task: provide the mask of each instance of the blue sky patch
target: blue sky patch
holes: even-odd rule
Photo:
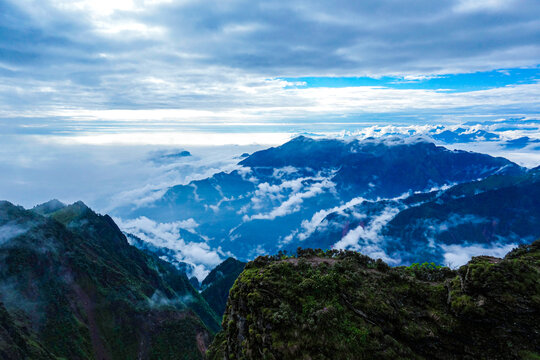
[[[483,90],[512,85],[531,84],[540,81],[540,67],[533,68],[524,68],[504,69],[482,72],[441,75],[429,78],[414,79],[410,80],[403,77],[395,77],[387,76],[378,78],[366,77],[300,77],[296,78],[290,77],[281,79],[290,82],[300,82],[305,84],[289,86],[289,88],[319,88],[323,87],[332,88],[354,87],[367,86],[377,86],[398,89],[416,89],[447,90],[451,92],[463,92]]]

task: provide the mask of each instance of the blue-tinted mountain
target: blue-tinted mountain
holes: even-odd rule
[[[536,139],[537,140],[530,139],[529,137],[525,136],[526,137],[521,137],[519,138],[506,141],[503,145],[506,149],[521,149],[529,145],[536,145],[540,147],[540,140]]]
[[[294,249],[310,236],[313,229],[328,213],[345,211],[343,207],[353,211],[361,198],[369,202],[390,201],[394,198],[485,178],[495,174],[523,174],[526,170],[506,159],[465,151],[452,151],[421,139],[404,139],[365,140],[313,139],[302,135],[283,145],[256,152],[241,161],[238,169],[228,173],[222,172],[208,178],[169,188],[161,198],[145,207],[117,209],[115,215],[126,218],[144,216],[159,222],[171,222],[193,218],[198,225],[196,231],[201,238],[193,242],[204,242],[214,249],[218,248],[242,260],[247,260],[263,253],[274,253],[281,249]],[[339,233],[358,224],[363,220],[354,217]],[[367,202],[360,207],[371,206]],[[381,207],[383,203],[379,203],[374,207]]]
[[[66,205],[58,200],[56,198],[45,203],[37,205],[33,208],[32,207],[32,211],[41,215],[47,215],[55,212],[65,207],[66,207]]]
[[[517,244],[531,241],[540,237],[540,230],[538,226],[540,219],[540,172],[519,178],[504,176],[495,176],[479,182],[458,186],[443,193],[437,199],[404,210],[391,220],[382,233],[386,237],[394,239],[391,251],[402,251],[412,245],[428,247],[430,240],[443,245],[457,245],[480,244],[488,247],[492,244]]]
[[[188,359],[201,359],[213,333],[219,329],[219,319],[195,289],[191,286],[187,277],[173,266],[151,254],[145,253],[129,245],[126,238],[110,217],[97,214],[81,202],[61,207],[55,211],[46,211],[47,216],[41,215],[43,206],[30,211],[3,201],[0,206],[0,354],[7,359],[177,359],[179,354]]]
[[[169,263],[175,266],[180,272],[187,274],[193,272],[193,266],[187,263],[180,261],[175,257],[176,253],[172,250],[164,247],[160,247],[153,244],[149,242],[145,241],[138,237],[134,235],[129,233],[125,233],[126,239],[128,240],[129,244],[148,254],[152,254]],[[199,289],[199,284],[197,284],[196,288]]]
[[[374,256],[384,257],[395,264],[429,261],[445,264],[453,262],[448,253],[467,253],[467,248],[474,247],[479,251],[496,247],[502,248],[527,242],[540,237],[540,171],[536,168],[521,174],[494,175],[482,180],[460,184],[447,189],[412,195],[401,199],[378,201],[366,201],[343,210],[328,213],[307,239],[303,241],[303,246],[329,248],[337,243],[343,245],[350,243],[346,240],[354,237],[354,248],[363,250]]]
[[[157,164],[165,164],[174,162],[182,159],[183,158],[190,157],[193,155],[189,151],[185,150],[181,150],[173,151],[167,150],[169,151],[156,151],[150,153],[150,161],[151,161]]]
[[[494,133],[487,132],[483,130],[467,131],[468,130],[463,128],[459,128],[454,130],[445,130],[439,133],[433,134],[429,134],[433,139],[447,144],[460,143],[466,143],[482,141],[495,141],[500,139],[500,136]]]

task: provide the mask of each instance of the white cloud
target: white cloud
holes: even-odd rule
[[[76,1],[68,0],[51,0],[52,5],[60,9],[61,10],[83,12],[89,12],[94,16],[106,16],[110,15],[116,11],[132,11],[137,8],[135,2],[132,0],[117,0],[113,1],[103,0],[74,0]]]
[[[391,220],[399,213],[399,209],[392,207],[387,207],[382,213],[375,216],[367,226],[362,224],[351,230],[338,242],[334,246],[335,248],[342,249],[350,248],[353,249],[359,249],[360,245],[359,241],[376,243],[380,242],[382,238],[379,231]]]
[[[449,245],[441,244],[440,246],[444,253],[444,258],[445,264],[451,267],[457,267],[466,264],[474,256],[484,255],[502,258],[510,251],[518,246],[518,244],[490,244],[492,245],[480,244],[458,245],[457,244]]]
[[[137,132],[121,133],[101,133],[93,134],[83,133],[71,136],[53,136],[49,135],[39,138],[45,141],[69,145],[73,144],[98,145],[144,145],[183,146],[215,146],[236,145],[240,146],[261,145],[273,145],[285,142],[291,138],[291,133],[231,133],[223,132],[215,133],[197,132],[188,134],[183,132],[165,132],[158,130],[151,133]]]
[[[400,259],[392,258],[387,255],[381,248],[381,243],[384,239],[380,233],[384,226],[390,222],[401,210],[399,207],[388,206],[379,214],[374,216],[367,225],[361,224],[347,233],[341,240],[332,246],[337,249],[348,249],[358,251],[368,256],[376,258],[380,258],[391,264],[396,264],[400,262]]]
[[[80,199],[98,212],[114,214],[119,207],[128,207],[133,208],[150,205],[171,186],[188,183],[193,180],[203,179],[222,171],[228,172],[239,169],[245,172],[245,169],[237,165],[239,155],[245,152],[251,153],[264,147],[257,145],[238,146],[234,145],[221,146],[214,144],[210,146],[195,145],[187,147],[183,145],[160,146],[152,145],[93,145],[66,143],[58,144],[45,137],[37,138],[30,136],[12,136],[0,134],[0,172],[9,175],[0,177],[0,199],[7,199],[28,208],[56,197],[70,204]],[[155,161],[156,154],[162,152],[175,153],[181,150],[190,150],[192,156]]]
[[[407,140],[412,141],[422,139],[434,142],[438,145],[446,147],[451,150],[462,150],[488,154],[497,157],[504,157],[522,166],[529,167],[535,167],[540,165],[540,151],[538,151],[539,144],[533,143],[522,148],[513,150],[504,147],[504,142],[524,137],[528,137],[533,140],[540,140],[540,120],[535,120],[535,117],[516,120],[501,118],[494,120],[483,121],[483,116],[473,121],[469,121],[467,125],[460,121],[454,123],[442,123],[430,125],[372,125],[353,131],[344,131],[340,134],[334,134],[333,137],[355,138],[362,140],[373,138],[383,139],[388,138],[394,138],[399,141]],[[442,141],[433,140],[432,136],[447,131],[453,132],[459,130],[463,134],[471,134],[478,131],[485,131],[499,136],[501,140],[494,140],[488,141],[479,137],[475,141],[446,143]]]
[[[156,27],[150,27],[142,23],[134,22],[115,23],[105,22],[99,22],[98,25],[97,31],[102,34],[107,35],[115,35],[130,36],[143,37],[148,38],[158,36],[165,31],[163,28],[155,26]],[[163,84],[163,82],[159,82],[158,84]]]
[[[314,214],[310,220],[303,220],[301,224],[303,231],[297,234],[298,240],[304,240],[308,237],[319,227],[326,216],[330,214],[335,212],[342,213],[346,209],[353,207],[362,203],[365,199],[361,197],[357,197],[340,206],[335,207],[330,209],[324,209],[320,210]]]
[[[165,144],[213,144],[253,144],[253,138],[261,138],[261,143],[268,144],[279,143],[291,135],[285,132],[265,133],[271,137],[264,141],[264,133],[236,134],[234,138],[224,127],[219,134],[204,131],[204,124],[216,126],[252,125],[253,123],[272,124],[283,119],[296,120],[310,118],[347,117],[365,114],[385,114],[403,112],[415,114],[422,111],[439,115],[457,111],[459,117],[465,108],[471,114],[490,114],[499,108],[510,107],[520,108],[520,114],[524,112],[536,113],[540,108],[536,100],[540,93],[540,83],[516,85],[484,90],[452,93],[429,89],[399,89],[364,86],[360,87],[328,88],[323,87],[299,89],[284,88],[275,81],[260,78],[255,80],[245,79],[246,83],[238,81],[223,88],[218,84],[200,84],[211,87],[204,96],[208,100],[203,104],[198,103],[186,104],[188,108],[152,109],[150,104],[145,110],[89,110],[79,107],[71,109],[44,107],[12,109],[7,105],[0,113],[2,117],[59,117],[69,121],[78,120],[102,122],[115,121],[131,123],[133,128],[131,134],[84,134],[79,141],[96,144],[120,143]],[[146,126],[162,121],[172,124],[191,124],[198,123],[200,135],[196,133],[159,133],[136,132],[137,122],[146,122]],[[191,97],[193,89],[174,89],[166,89],[166,94],[181,94]],[[20,89],[32,98],[35,86]],[[13,92],[10,86],[0,87],[0,92]],[[240,89],[249,86],[251,94]],[[139,85],[143,88],[148,85],[146,80]],[[83,96],[75,91],[77,97]]]
[[[251,199],[253,209],[257,209],[261,208],[266,200],[270,200],[272,202],[283,200],[286,196],[291,194],[294,195],[304,188],[304,182],[314,178],[308,177],[300,177],[295,179],[283,181],[278,184],[271,184],[267,182],[259,183]],[[279,179],[282,177],[280,176],[274,178]],[[276,172],[274,169],[274,175]]]
[[[126,190],[114,195],[113,194],[113,199],[114,207],[121,205],[127,205],[136,207],[140,207],[151,203],[157,200],[162,197],[167,190],[167,188],[162,185],[155,185],[147,184],[142,187],[130,190]]]
[[[250,251],[250,252],[248,255],[249,258],[254,258],[261,255],[266,255],[269,253],[259,244],[257,247]]]
[[[471,92],[466,94],[424,89],[390,89],[378,87],[296,89],[279,78],[306,76],[397,76],[408,81],[442,75],[537,66],[540,53],[538,26],[540,6],[533,0],[519,2],[498,0],[410,1],[402,4],[391,0],[372,3],[344,1],[334,3],[299,0],[267,2],[263,5],[247,0],[213,3],[207,1],[131,0],[106,1],[102,0],[7,0],[4,6],[6,34],[0,41],[8,53],[0,62],[7,73],[0,74],[0,114],[10,118],[42,117],[43,123],[54,124],[43,117],[60,117],[68,129],[73,120],[147,122],[166,119],[172,123],[268,122],[322,117],[328,121],[365,114],[409,113],[426,122],[420,111],[438,115],[538,113],[539,84],[525,84]],[[112,138],[96,139],[85,139],[94,143],[111,142]],[[144,143],[143,131],[133,138]],[[118,141],[129,141],[119,135]]]
[[[458,12],[465,12],[488,11],[499,11],[512,6],[515,6],[515,1],[511,0],[459,0],[454,9]]]
[[[170,298],[168,297],[160,291],[156,290],[153,294],[148,300],[150,306],[158,308],[159,307],[169,306],[178,307],[178,306],[183,307],[191,303],[195,300],[192,295],[188,294],[177,296]]]
[[[280,179],[286,176],[294,174],[298,172],[298,169],[294,167],[290,166],[285,166],[287,167],[278,168],[274,168],[273,171],[272,177],[277,178],[275,179]]]
[[[272,220],[278,217],[282,217],[301,210],[301,206],[304,200],[315,196],[333,188],[336,185],[328,179],[319,179],[319,181],[309,185],[305,191],[301,191],[302,186],[302,182],[307,179],[302,178],[291,181],[287,181],[282,184],[288,184],[284,187],[291,187],[292,192],[285,201],[283,201],[276,207],[267,213],[261,213],[249,216],[244,214],[243,221],[245,222],[253,220]],[[270,193],[270,197],[275,196],[274,193],[279,192],[283,187],[264,186],[258,195]],[[258,199],[254,201],[257,203]]]
[[[29,227],[28,225],[24,226],[14,223],[5,223],[7,224],[0,225],[0,246],[4,245],[6,243],[13,238],[22,234],[23,234],[28,231]]]
[[[483,223],[490,222],[490,220],[475,215],[469,214],[450,214],[447,218],[441,221],[441,220],[429,218],[419,220],[423,223],[422,227],[426,229],[426,236],[429,238],[435,237],[434,236],[453,228],[465,224],[479,224]]]
[[[176,252],[176,259],[181,262],[185,262],[194,266],[193,275],[202,280],[209,272],[213,268],[222,262],[218,249],[211,249],[209,245],[205,242],[186,242],[180,235],[180,229],[185,229],[192,232],[198,225],[193,219],[168,223],[159,223],[145,217],[125,220],[118,218],[113,219],[123,231],[133,234],[141,239],[158,247],[170,249]]]

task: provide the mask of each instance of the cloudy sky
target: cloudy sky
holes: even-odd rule
[[[65,137],[88,143],[171,143],[164,134],[175,132],[192,134],[171,142],[203,141],[208,137],[196,137],[201,133],[255,133],[261,135],[236,138],[225,136],[214,138],[208,143],[247,142],[266,138],[261,134],[360,127],[375,123],[400,123],[457,122],[472,118],[535,117],[540,110],[540,3],[535,0],[415,0],[337,1],[271,0],[267,1],[113,0],[0,0],[0,125],[4,133]]]
[[[0,182],[0,197],[16,200],[26,205],[56,196],[69,200],[90,199],[120,186],[123,191],[153,183],[155,188],[204,174],[202,160],[212,154],[208,170],[231,165],[239,153],[283,142],[298,133],[350,133],[369,126],[445,124],[502,119],[537,119],[540,108],[540,3],[535,0],[418,0],[334,1],[274,0],[262,1],[122,0],[0,0],[0,169],[6,174]],[[150,153],[161,146],[192,150],[196,159],[176,170],[147,161]],[[218,161],[210,150],[200,148],[217,145],[238,147],[221,151],[227,157]]]

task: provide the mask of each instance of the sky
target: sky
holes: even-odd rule
[[[537,117],[540,110],[540,3],[535,0],[430,0],[334,1],[272,0],[261,2],[247,1],[131,0],[0,0],[0,125],[3,134],[32,135],[49,139],[97,144],[133,143],[170,144],[170,133],[187,134],[172,143],[200,143],[211,134],[222,133],[229,134],[206,141],[211,144],[273,143],[265,139],[268,134],[357,128],[375,124],[449,122],[453,123],[478,118]]]

